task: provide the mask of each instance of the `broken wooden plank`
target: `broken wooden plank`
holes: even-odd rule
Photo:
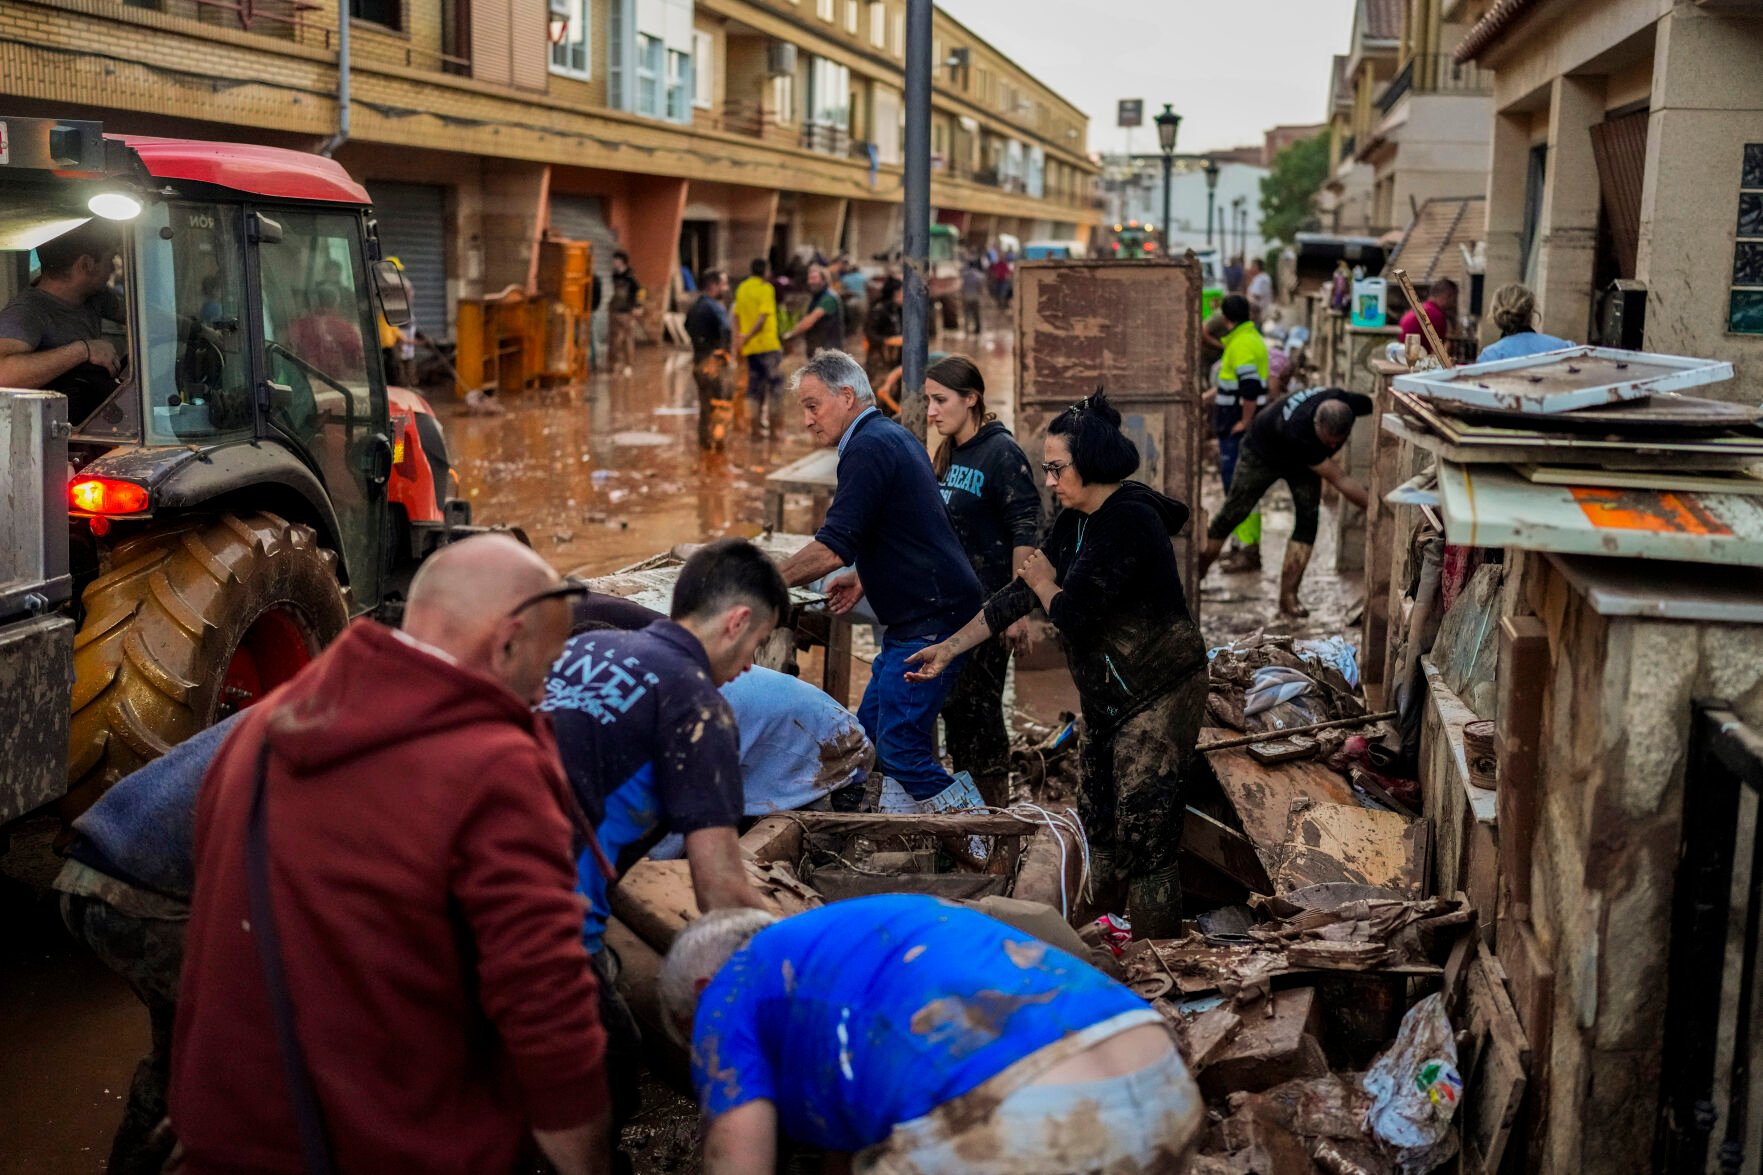
[[[911,835],[955,835],[962,836],[1013,835],[1030,836],[1041,826],[1035,819],[1021,819],[1000,813],[964,812],[887,814],[845,813],[801,810],[779,818],[797,821],[810,833],[880,837]]]
[[[659,861],[644,858],[608,891],[612,913],[653,949],[664,954],[679,931],[699,914],[687,860]],[[761,895],[771,902],[784,917],[821,904],[820,897],[801,883],[788,863],[780,862],[764,865],[748,859],[744,863],[750,881]]]
[[[1497,963],[1481,943],[1466,972],[1467,1045],[1459,1054],[1459,1069],[1464,1081],[1462,1132],[1465,1170],[1478,1175],[1497,1175],[1522,1104],[1528,1079],[1529,1045],[1507,992]]]
[[[1283,893],[1321,883],[1343,882],[1392,888],[1414,898],[1422,896],[1425,860],[1420,846],[1425,827],[1422,821],[1411,822],[1397,813],[1337,804],[1315,804],[1292,810],[1273,876],[1275,891]]]
[[[834,902],[877,894],[923,894],[951,900],[970,900],[988,896],[1005,896],[1010,879],[997,875],[969,873],[901,873],[885,875],[833,867],[814,869],[808,883],[829,902]]]
[[[1255,762],[1246,750],[1219,750],[1207,755],[1221,787],[1236,812],[1242,828],[1270,871],[1278,866],[1280,845],[1284,842],[1292,802],[1303,797],[1318,803],[1358,807],[1348,783],[1340,774],[1317,762],[1297,762],[1268,767]],[[1202,730],[1202,744],[1226,733],[1215,727]]]
[[[1206,1011],[1188,1022],[1183,1040],[1185,1056],[1191,1073],[1198,1073],[1218,1058],[1238,1034],[1242,1026],[1242,1018],[1228,1009],[1220,1007]]]
[[[1319,1040],[1320,1016],[1313,988],[1296,988],[1271,993],[1268,1004],[1256,1004],[1239,1011],[1243,1021],[1236,1035],[1203,1072],[1197,1075],[1204,1096],[1210,1100],[1236,1092],[1257,1092],[1296,1078],[1321,1076],[1329,1071]]]
[[[1500,885],[1504,901],[1526,906],[1530,901],[1532,848],[1536,822],[1536,772],[1539,759],[1544,691],[1547,687],[1549,656],[1547,629],[1536,616],[1509,616],[1501,619],[1496,701],[1497,770],[1502,786],[1496,791],[1500,854]]]
[[[1250,755],[1265,766],[1314,757],[1319,745],[1314,739],[1299,735],[1261,742],[1251,743],[1248,748]]]
[[[1253,843],[1242,834],[1190,806],[1186,810],[1181,849],[1240,884],[1252,893],[1272,893],[1272,883]]]
[[[760,818],[739,840],[743,855],[761,863],[784,861],[793,863],[801,858],[803,831],[801,823],[786,816],[776,815]]]

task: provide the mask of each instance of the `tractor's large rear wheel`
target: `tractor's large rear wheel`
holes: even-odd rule
[[[81,596],[86,617],[75,639],[75,681],[70,733],[69,792],[63,806],[64,819],[72,820],[115,781],[200,730],[257,700],[293,675],[343,629],[349,614],[337,578],[335,553],[319,546],[312,528],[266,513],[189,517],[115,545],[106,571]]]

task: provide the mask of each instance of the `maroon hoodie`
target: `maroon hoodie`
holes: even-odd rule
[[[455,665],[370,621],[359,621],[296,679],[250,712],[221,747],[198,796],[195,834],[196,880],[174,1039],[170,1110],[191,1171],[303,1171],[301,1152],[249,911],[244,849],[257,754],[266,736],[271,747],[266,795],[271,895],[299,1035],[341,1171],[499,1172],[511,1170],[524,1129],[559,1130],[583,1124],[606,1102],[595,984],[582,943],[584,904],[575,892],[568,790],[546,722],[499,682]]]

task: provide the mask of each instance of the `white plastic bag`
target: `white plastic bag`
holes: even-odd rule
[[[1421,1175],[1436,1168],[1456,1151],[1456,1136],[1450,1132],[1451,1120],[1462,1093],[1454,1033],[1447,1016],[1442,995],[1436,993],[1420,1001],[1404,1017],[1397,1038],[1360,1079],[1361,1088],[1374,1099],[1366,1117],[1366,1129],[1391,1151],[1403,1175]]]

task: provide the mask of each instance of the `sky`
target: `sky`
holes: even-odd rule
[[[1331,57],[1348,49],[1355,0],[1087,0],[937,0],[938,5],[1090,116],[1089,150],[1111,152],[1126,150],[1128,133],[1115,127],[1117,100],[1136,97],[1145,101],[1145,126],[1130,132],[1133,153],[1156,153],[1156,130],[1149,120],[1168,102],[1183,117],[1176,150],[1187,153],[1261,143],[1264,130],[1282,123],[1317,123],[1325,121]]]

